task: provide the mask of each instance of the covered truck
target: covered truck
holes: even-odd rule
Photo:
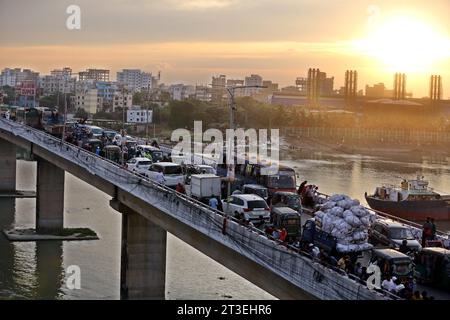
[[[373,222],[376,220],[376,214],[361,206],[358,200],[352,199],[345,195],[333,195],[324,203],[320,206],[318,211],[315,212],[314,220],[315,228],[309,222],[307,227],[313,232],[314,237],[310,243],[317,243],[316,237],[327,239],[327,244],[322,246],[327,249],[331,244],[331,239],[334,239],[336,251],[342,253],[367,251],[374,247],[368,243],[368,230]]]
[[[219,197],[220,199],[221,193],[221,177],[213,174],[193,174],[190,178],[190,186],[186,188],[187,193],[192,197],[197,199],[201,199],[201,200],[210,198],[215,197]]]

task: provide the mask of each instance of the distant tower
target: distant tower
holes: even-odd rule
[[[357,71],[353,70],[347,70],[345,74],[345,94],[344,92],[345,97],[346,105],[349,106],[353,105],[356,100],[357,92]]]
[[[432,75],[430,81],[430,98],[432,102],[440,101],[442,98],[442,79],[440,75]]]
[[[307,88],[307,95],[308,101],[310,106],[317,106],[318,102],[319,94],[319,76],[320,70],[318,69],[311,69],[311,67],[308,71]]]
[[[406,92],[405,94],[406,86],[406,75],[403,73],[395,73],[394,82],[394,88],[393,99],[396,100],[404,100],[406,97]]]

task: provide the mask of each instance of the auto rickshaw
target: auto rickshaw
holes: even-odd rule
[[[284,207],[288,207],[300,213],[302,212],[301,200],[299,195],[295,193],[291,192],[287,192],[279,191],[274,193],[272,197],[271,202],[272,207],[276,207],[279,206]]]
[[[412,280],[414,273],[414,265],[413,261],[411,257],[396,250],[389,248],[381,248],[379,249],[372,249],[371,254],[371,262],[374,263],[376,262],[377,266],[380,267],[382,274],[386,276],[387,275],[394,276],[401,281],[407,281]]]
[[[109,160],[118,163],[120,163],[121,159],[121,150],[119,146],[113,145],[108,145],[104,147],[104,156]]]
[[[83,146],[83,148],[91,152],[95,153],[97,147],[101,149],[102,147],[102,142],[98,139],[90,138],[92,139],[87,139],[86,143]]]
[[[300,216],[297,211],[293,210],[292,208],[286,207],[273,207],[271,214],[271,221],[273,224],[274,228],[279,229],[285,228],[287,232],[287,241],[289,242],[294,240],[298,238],[301,234],[301,220]]]
[[[450,290],[450,251],[444,248],[434,247],[426,248],[422,249],[416,256],[415,261],[415,267],[414,276],[418,282],[429,284],[449,290]]]

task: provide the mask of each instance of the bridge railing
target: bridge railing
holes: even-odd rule
[[[307,254],[292,246],[288,246],[277,240],[270,239],[263,231],[251,226],[243,226],[238,220],[208,206],[198,201],[156,182],[131,172],[111,161],[74,145],[63,142],[59,139],[41,131],[2,119],[0,127],[5,125],[10,127],[10,131],[14,134],[22,137],[83,167],[93,174],[103,176],[102,178],[137,196],[163,211],[200,228],[208,235],[222,241],[231,241],[231,245],[239,252],[274,270],[287,279],[293,279],[296,284],[314,290],[320,290],[323,297],[341,297],[354,298],[371,296],[368,291],[359,289],[355,292],[353,285],[347,281],[360,285],[360,283],[346,274],[341,274],[342,270],[338,270],[325,266],[320,271]],[[312,276],[313,271],[326,276],[327,281],[335,282],[335,288],[340,287],[345,293],[335,292],[333,296],[326,293],[327,287],[322,284],[310,281],[307,275]],[[222,233],[224,219],[228,222],[224,234]],[[336,278],[337,274],[344,278]],[[386,292],[385,296],[390,297]]]

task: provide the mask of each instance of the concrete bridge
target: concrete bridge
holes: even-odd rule
[[[258,230],[242,226],[232,218],[225,217],[222,213],[173,190],[125,170],[116,164],[38,130],[4,119],[0,119],[0,193],[16,193],[16,147],[24,148],[37,160],[36,225],[37,230],[58,230],[64,227],[64,180],[66,171],[97,188],[111,197],[110,206],[122,214],[121,280],[120,295],[122,299],[165,299],[166,244],[166,236],[168,232],[280,299],[387,299],[384,295],[370,290],[364,285],[338,272],[328,268],[266,237]]]

